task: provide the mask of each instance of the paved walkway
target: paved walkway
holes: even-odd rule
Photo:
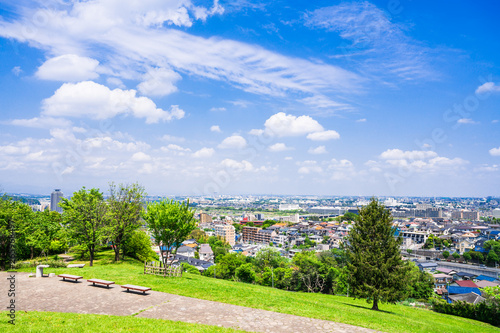
[[[149,292],[144,295],[137,293],[127,293],[120,286],[116,285],[110,288],[94,286],[85,280],[76,283],[65,281],[57,277],[29,278],[27,273],[16,273],[16,300],[17,310],[32,311],[43,311],[64,312],[126,316],[135,315],[139,317],[155,318],[228,327],[257,332],[305,332],[309,333],[322,332],[374,332],[368,329],[340,323],[285,314],[233,305],[175,295],[154,291]],[[0,272],[0,304],[8,304],[7,293],[9,286],[7,278],[10,273]]]

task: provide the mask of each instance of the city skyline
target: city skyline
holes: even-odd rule
[[[109,182],[142,184],[150,195],[178,194],[197,195],[266,193],[290,195],[431,196],[469,197],[499,196],[500,134],[500,85],[496,36],[498,3],[488,2],[482,6],[447,1],[442,3],[406,1],[318,1],[314,3],[243,1],[133,1],[98,0],[90,2],[34,1],[18,2],[7,0],[0,7],[0,60],[2,113],[0,119],[0,186],[5,192],[50,193],[57,187],[69,194],[83,187],[107,190]]]

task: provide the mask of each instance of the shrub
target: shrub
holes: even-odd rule
[[[183,271],[184,271],[191,274],[201,275],[201,274],[198,269],[194,266],[187,263],[183,263],[181,264]]]
[[[126,247],[124,248],[125,254],[141,261],[149,261],[158,260],[157,254],[152,250],[151,246],[152,246],[150,238],[144,231],[140,230],[136,230],[129,239],[126,244]]]

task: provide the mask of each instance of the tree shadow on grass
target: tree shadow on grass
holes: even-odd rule
[[[339,302],[342,304],[358,308],[363,309],[369,311],[373,311],[375,313],[385,313],[394,315],[398,315],[396,313],[384,310],[380,310],[380,309],[377,311],[371,310],[371,308],[358,305],[351,304],[342,302]]]

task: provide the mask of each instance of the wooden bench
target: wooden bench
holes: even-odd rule
[[[120,287],[128,289],[127,290],[128,293],[130,289],[131,290],[142,291],[145,295],[145,292],[151,290],[151,288],[139,286],[131,285],[123,285]]]
[[[78,279],[82,279],[82,276],[79,276],[67,274],[61,274],[59,275],[58,276],[58,277],[62,277],[64,282],[66,278],[67,279],[72,280],[75,282],[79,281],[78,280]]]
[[[107,286],[108,289],[111,284],[115,284],[115,282],[113,281],[109,281],[98,279],[89,279],[86,281],[94,283],[93,284],[94,287],[97,283],[98,284]]]

